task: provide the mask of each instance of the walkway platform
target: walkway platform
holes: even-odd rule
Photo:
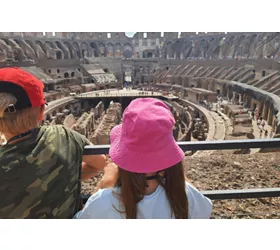
[[[100,98],[125,97],[152,97],[156,98],[160,97],[161,99],[170,100],[174,100],[178,99],[178,97],[173,95],[165,95],[159,92],[146,91],[132,90],[122,89],[124,90],[118,90],[100,91],[96,91],[84,93],[75,96],[75,99],[91,99]]]

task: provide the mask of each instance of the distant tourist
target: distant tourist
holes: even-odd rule
[[[260,139],[262,137],[262,133],[263,133],[262,129],[260,129]]]
[[[130,103],[124,112],[123,117],[123,123],[113,128],[110,135],[111,145],[109,154],[113,162],[118,165],[119,171],[115,187],[107,189],[100,190],[90,197],[82,211],[78,213],[76,217],[82,219],[92,218],[101,219],[185,219],[202,219],[210,218],[212,208],[212,204],[210,200],[204,196],[185,179],[183,163],[184,153],[177,144],[173,136],[173,129],[175,122],[174,118],[168,107],[162,101],[151,98],[138,98]]]
[[[264,136],[267,137],[268,135],[268,130],[265,130],[265,132]]]
[[[102,171],[106,162],[105,155],[91,156],[83,156],[84,146],[91,144],[83,135],[59,125],[55,126],[38,126],[44,118],[45,106],[46,102],[44,96],[44,86],[42,82],[29,73],[17,68],[2,68],[0,72],[0,130],[5,136],[8,143],[0,148],[0,218],[72,218],[75,213],[81,209],[80,192],[80,179],[85,180]],[[102,183],[106,186],[106,181],[110,182],[105,176]]]
[[[252,111],[251,114],[253,121],[254,119],[254,111]]]
[[[261,124],[262,125],[262,129],[264,129],[265,125],[265,120],[263,120]]]
[[[258,128],[260,128],[261,122],[260,118],[259,120],[258,118],[257,123]]]
[[[270,135],[270,136],[268,137],[273,138],[274,132],[275,131],[271,130]]]

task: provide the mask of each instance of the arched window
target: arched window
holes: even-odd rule
[[[74,77],[75,75],[75,73],[73,71],[71,74],[71,77]]]
[[[65,74],[64,72],[64,77],[67,78],[69,77],[69,73],[67,71]]]
[[[56,55],[57,59],[62,59],[62,54],[59,50],[57,53],[56,51]]]

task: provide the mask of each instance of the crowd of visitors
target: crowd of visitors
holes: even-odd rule
[[[259,113],[257,107],[256,109],[251,111],[251,116],[253,120],[256,120],[257,126],[257,127],[259,130],[260,134],[259,138],[262,138],[264,135],[264,138],[273,138],[274,134],[274,132],[272,128],[269,134],[267,127],[266,129],[266,122],[261,115],[261,113]]]

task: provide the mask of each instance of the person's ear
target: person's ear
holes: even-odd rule
[[[40,121],[44,120],[44,117],[45,105],[43,105],[40,107],[40,111],[39,120]]]

